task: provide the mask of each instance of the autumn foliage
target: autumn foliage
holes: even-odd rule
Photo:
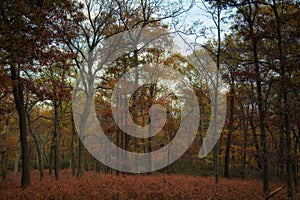
[[[61,179],[56,181],[54,176],[48,176],[40,183],[37,170],[32,172],[32,182],[31,186],[25,189],[19,188],[19,180],[20,176],[1,182],[0,187],[0,199],[88,199],[121,199],[119,200],[133,199],[213,199],[217,200],[236,199],[246,200],[263,199],[262,183],[258,180],[221,179],[219,185],[215,185],[213,177],[198,177],[178,175],[152,175],[148,176],[144,175],[115,175],[92,172],[86,172],[85,176],[79,179],[72,176],[70,170],[63,170],[61,173]],[[283,190],[275,195],[273,199],[287,199],[286,192],[287,191]],[[271,183],[272,190],[279,187],[281,183]]]
[[[143,1],[99,0],[0,0],[0,199],[194,199],[289,199],[299,199],[300,155],[300,22],[300,1],[230,0],[223,1],[199,0],[147,0]],[[177,89],[176,81],[163,73],[158,73],[158,78],[153,78],[151,70],[146,70],[145,66],[151,64],[169,68],[180,73],[197,96],[199,111],[198,127],[193,145],[176,161],[162,170],[142,175],[125,174],[104,165],[90,154],[78,136],[82,134],[73,115],[76,111],[73,101],[80,76],[85,79],[86,74],[93,74],[95,90],[90,90],[88,94],[95,97],[95,108],[99,123],[109,140],[117,146],[127,151],[144,154],[158,150],[168,145],[174,139],[183,120],[182,103],[180,99],[184,92],[175,94],[171,89]],[[170,29],[191,37],[199,47],[192,52],[173,52],[179,44],[174,36],[158,40],[162,46],[160,50],[155,46],[137,43],[136,49],[132,49],[112,61],[103,54],[100,61],[90,63],[93,52],[109,44],[110,39],[124,31],[133,33],[141,28],[158,28],[164,36]],[[130,97],[120,95],[117,99],[128,103],[128,108],[115,102],[116,107],[130,113],[120,117],[126,125],[131,121],[142,127],[151,124],[150,108],[157,103],[166,109],[166,121],[162,129],[154,136],[142,138],[132,136],[119,127],[112,113],[112,95],[116,85],[122,79],[131,79],[134,85],[145,81],[150,74],[153,80],[137,89]],[[204,158],[199,159],[199,148],[205,146],[210,124],[216,124],[217,115],[209,85],[218,85],[218,81],[214,84],[214,74],[210,74],[210,70],[215,68],[221,73],[215,76],[222,77],[225,84],[217,97],[226,92],[227,102],[217,107],[221,109],[227,107],[227,111],[224,126],[214,150]],[[197,65],[209,65],[203,68],[213,80],[200,76]],[[90,73],[101,60],[106,60],[97,73]],[[132,76],[123,76],[134,69]],[[192,62],[194,56],[198,62]],[[85,123],[89,119],[83,117]]]

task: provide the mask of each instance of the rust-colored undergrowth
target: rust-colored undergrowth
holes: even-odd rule
[[[95,199],[99,200],[106,199],[156,199],[220,199],[239,199],[244,200],[263,199],[262,183],[258,180],[221,179],[219,185],[215,185],[213,177],[197,177],[177,175],[152,175],[148,176],[144,175],[114,175],[91,172],[86,172],[84,177],[78,179],[72,176],[69,170],[62,170],[60,176],[60,180],[56,181],[54,177],[46,175],[45,179],[41,183],[37,171],[31,172],[32,180],[31,186],[25,189],[20,189],[20,175],[14,178],[11,174],[5,181],[1,180],[0,187],[0,199],[46,199]],[[286,188],[277,194],[271,199],[287,199],[286,192]],[[271,183],[271,190],[283,185],[279,183]]]

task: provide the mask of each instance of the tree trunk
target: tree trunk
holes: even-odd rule
[[[54,154],[54,137],[53,135],[51,147],[50,149],[49,162],[48,161],[49,174],[51,177],[52,173],[53,166]]]
[[[121,138],[122,144],[122,146],[124,150],[125,150],[123,155],[122,156],[122,162],[126,162],[124,161],[128,160],[127,155],[125,152],[126,151],[130,151],[129,147],[130,137],[129,135],[122,131],[121,130],[122,136],[122,140]],[[125,76],[127,65],[128,65],[124,59],[123,63],[122,76],[125,82],[126,79],[126,76]],[[127,128],[128,116],[124,111],[124,117],[123,115],[124,120],[123,120],[125,124],[125,128],[126,126]],[[128,105],[128,99],[127,95],[125,95],[123,96],[125,104],[126,105]],[[123,169],[123,173],[125,173],[124,171],[127,171],[127,165],[123,163]]]
[[[279,155],[280,163],[279,161],[280,173],[280,177],[283,178],[284,174],[284,164],[283,160],[285,151],[284,150],[285,145],[284,142],[284,130],[283,126],[281,126],[279,132],[280,136],[278,137],[280,137],[279,142]]]
[[[294,159],[293,168],[294,185],[296,188],[298,184],[298,168],[297,170],[298,166],[297,168],[298,163],[297,159]],[[297,136],[295,132],[294,133],[294,149],[293,149],[295,157],[297,154],[298,156],[298,150],[299,138]]]
[[[256,152],[260,152],[260,148],[259,143],[257,138],[256,127],[255,128],[253,117],[254,119],[254,106],[252,103],[251,108],[252,106],[251,111],[251,115],[249,115],[249,121],[252,132],[252,133],[254,144],[256,151]],[[258,160],[258,169],[262,169],[262,165]],[[253,89],[252,91],[254,92]]]
[[[288,195],[291,199],[293,196],[292,175],[292,170],[293,160],[291,154],[291,141],[290,124],[289,111],[288,94],[288,90],[286,74],[286,70],[284,57],[282,45],[281,26],[280,18],[278,13],[277,10],[277,5],[275,0],[273,0],[273,4],[272,6],[276,22],[277,38],[278,51],[280,63],[280,77],[282,82],[281,87],[282,85],[281,91],[283,98],[283,102],[282,109],[284,113],[285,134],[286,136],[286,154],[287,156],[286,161],[287,181],[288,191]]]
[[[59,107],[59,103],[56,102],[58,101],[53,101],[54,107],[54,165],[55,177],[57,181],[59,179],[60,161],[60,141],[59,124],[59,110],[58,112]]]
[[[216,21],[218,40],[218,44],[216,58],[217,64],[216,62],[217,67],[216,76],[216,82],[214,85],[214,91],[215,93],[213,99],[214,104],[213,107],[214,107],[213,112],[213,136],[216,137],[217,133],[217,123],[218,103],[218,97],[219,77],[220,64],[221,48],[221,4],[220,0],[218,0],[217,3],[217,23]],[[219,182],[219,160],[218,156],[219,152],[219,143],[217,142],[213,149],[214,167],[215,183],[218,184]]]
[[[246,120],[245,119],[243,123],[244,125],[244,135],[243,139],[244,137],[243,142],[243,154],[242,169],[242,178],[245,178],[245,172],[247,153],[247,147],[248,131],[248,121]]]
[[[122,135],[122,132],[119,130],[121,129],[115,128],[116,138],[116,144],[119,148],[121,146],[122,140],[122,136],[120,139],[120,135]],[[122,160],[122,154],[121,156],[119,152],[117,152],[117,158],[118,164],[118,168],[120,168],[121,164],[120,160]],[[120,103],[122,96],[120,96],[122,95],[118,96],[116,106],[116,107],[118,110],[120,105],[121,107]],[[120,174],[120,170],[116,170],[116,175],[119,175]],[[118,116],[119,119],[117,120],[121,120],[122,115],[121,117],[119,116]]]
[[[8,127],[9,119],[8,117],[5,122],[5,123],[1,136],[1,145],[0,145],[2,148],[0,149],[1,151],[1,158],[0,156],[1,164],[1,175],[3,179],[6,179],[7,175],[7,168],[6,164],[7,158],[7,151],[6,136]]]
[[[149,90],[150,96],[150,98],[148,104],[148,108],[147,110],[149,111],[153,103],[152,101],[153,101],[156,91],[155,91],[156,89],[155,84],[151,83],[150,86]],[[148,175],[152,174],[151,173],[152,167],[152,158],[151,154],[150,154],[147,162],[148,162],[147,164],[150,170],[149,169]],[[152,152],[152,137],[149,137],[147,138],[148,142],[147,151],[150,153]],[[150,136],[151,129],[152,129],[150,116],[147,118],[149,119],[148,123],[149,127],[148,132]]]
[[[76,128],[75,126],[73,114],[71,114],[72,131],[71,139],[70,144],[71,142],[70,147],[70,161],[71,159],[70,165],[71,165],[70,167],[72,172],[72,176],[75,176],[76,174],[76,165],[75,158],[74,145],[76,132]]]
[[[255,71],[256,80],[257,92],[258,109],[259,113],[259,124],[261,136],[261,142],[263,158],[263,190],[265,194],[267,194],[269,189],[269,177],[268,173],[269,169],[268,164],[268,154],[267,149],[266,135],[264,117],[263,99],[262,92],[259,63],[257,49],[257,43],[254,34],[253,28],[253,24],[249,26],[251,31],[252,37],[252,44],[254,61]]]
[[[20,137],[22,153],[21,158],[22,156],[22,172],[21,183],[21,187],[24,188],[30,185],[30,171],[29,152],[27,140],[27,132],[26,117],[24,99],[24,83],[22,79],[21,80],[19,72],[17,72],[17,68],[11,64],[10,69],[11,73],[11,77],[13,81],[13,93],[14,99],[18,113],[19,121]]]
[[[78,138],[78,150],[77,163],[78,161],[77,168],[77,178],[79,178],[83,176],[84,172],[84,167],[83,152],[83,144],[80,138]]]
[[[224,165],[224,175],[225,177],[229,177],[229,161],[231,146],[231,142],[233,130],[234,116],[234,80],[233,73],[231,73],[231,80],[229,96],[229,117],[228,130],[228,134],[227,138],[225,154]]]
[[[15,159],[14,168],[14,176],[16,176],[18,171],[18,164],[20,155],[19,151],[20,153],[20,144],[21,146],[20,140],[17,144],[16,149]]]
[[[243,104],[240,106],[243,117],[242,122],[243,120],[243,132],[244,132],[243,136],[242,153],[243,154],[241,168],[241,177],[244,178],[245,178],[246,165],[247,157],[247,151],[248,133],[248,123],[249,109],[249,105],[247,105],[247,108],[246,113],[245,113]]]
[[[36,137],[36,136],[32,128],[32,126],[30,116],[28,112],[28,110],[26,110],[26,114],[28,123],[29,131],[31,134],[31,135],[33,138],[35,144],[37,155],[37,166],[40,173],[40,180],[42,181],[44,177],[44,172],[43,159],[41,150],[40,143]]]
[[[137,89],[133,95],[133,119],[134,123],[138,124],[138,91]],[[138,61],[138,50],[134,50],[134,57],[133,59],[135,71],[135,87],[137,88],[139,80],[139,76]],[[134,152],[138,152],[138,137],[134,137]],[[136,125],[134,131],[136,135],[137,131],[137,126]],[[136,160],[137,166],[139,166],[139,160]]]
[[[39,142],[35,136],[35,135],[32,130],[31,125],[28,124],[30,131],[35,143],[37,155],[37,159],[38,169],[40,172],[40,180],[42,181],[44,177],[44,168],[43,163],[42,150],[41,150]]]

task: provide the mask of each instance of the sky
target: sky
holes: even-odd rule
[[[183,34],[179,34],[184,37],[184,40],[175,36],[174,40],[177,45],[183,48],[182,55],[186,55],[190,53],[186,50],[186,45],[184,41],[185,39],[191,43],[195,42],[199,44],[205,44],[209,39],[213,38],[217,38],[217,30],[211,15],[206,11],[206,8],[209,7],[206,3],[204,7],[203,1],[198,1],[192,8],[192,9],[182,15],[179,19],[180,23],[176,27],[177,30],[184,32],[190,28],[197,34],[193,34],[187,35]],[[221,23],[221,37],[224,38],[225,34],[229,32],[230,24]],[[224,12],[221,12],[221,17],[229,15]],[[171,18],[164,21],[167,23],[172,23]],[[205,35],[200,33],[205,29]],[[170,31],[174,31],[173,27]]]

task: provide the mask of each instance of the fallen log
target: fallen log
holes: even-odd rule
[[[286,187],[284,186],[282,186],[269,193],[267,197],[266,196],[266,200],[270,199],[272,197],[280,191]]]

